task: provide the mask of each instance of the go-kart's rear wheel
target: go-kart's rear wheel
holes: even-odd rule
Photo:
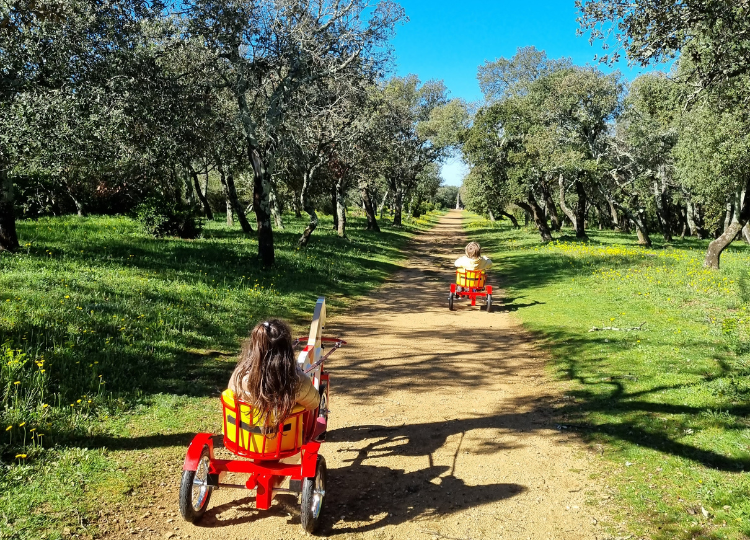
[[[327,472],[325,459],[319,455],[317,459],[316,474],[314,478],[304,478],[302,484],[301,511],[301,524],[303,529],[309,533],[314,533],[318,527],[324,504]]]
[[[450,294],[449,292],[448,302],[449,310],[453,310],[454,309],[453,305],[454,303],[454,294],[452,291]]]
[[[491,294],[487,294],[486,297],[486,308],[488,313],[490,313],[492,310],[492,296]]]
[[[207,509],[213,487],[209,486],[210,455],[208,446],[204,446],[199,462],[195,471],[183,471],[180,488],[179,499],[179,506],[181,514],[186,521],[195,522],[200,519]]]

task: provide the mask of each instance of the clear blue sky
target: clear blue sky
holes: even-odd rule
[[[411,21],[399,27],[394,42],[398,75],[415,74],[423,81],[434,79],[443,79],[452,96],[474,101],[483,99],[476,79],[477,67],[487,60],[493,60],[499,57],[512,57],[518,48],[531,45],[546,52],[550,58],[571,57],[574,63],[582,65],[594,63],[594,55],[603,53],[598,44],[590,45],[587,37],[576,37],[577,15],[573,0],[529,0],[523,1],[499,0],[482,2],[469,0],[458,1],[438,0],[399,0]],[[443,167],[442,174],[447,184],[460,185],[466,167],[458,160],[451,160]],[[632,80],[643,70],[638,67],[630,69],[624,61],[617,66],[625,77]]]

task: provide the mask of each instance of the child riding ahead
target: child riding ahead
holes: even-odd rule
[[[486,271],[492,267],[492,261],[488,258],[481,255],[481,248],[479,244],[475,242],[471,242],[466,246],[465,251],[466,255],[459,258],[455,261],[454,265],[458,268],[460,272],[464,272],[467,270],[475,271],[474,270]]]

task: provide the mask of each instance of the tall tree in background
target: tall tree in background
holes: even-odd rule
[[[344,3],[333,0],[318,0],[311,2],[293,0],[252,2],[243,0],[196,0],[188,3],[189,33],[202,38],[216,53],[217,84],[226,85],[233,93],[237,101],[239,117],[244,131],[246,148],[254,173],[253,206],[257,217],[260,258],[266,266],[274,264],[274,253],[270,201],[271,181],[281,129],[295,94],[302,88],[325,78],[346,77],[349,69],[359,70],[364,65],[376,71],[387,52],[385,45],[396,23],[403,18],[403,10],[395,3],[383,0],[373,8],[366,0],[354,0]]]
[[[50,126],[60,128],[60,112],[72,115],[70,119],[76,127],[76,141],[86,138],[92,143],[106,134],[100,129],[120,110],[110,99],[93,107],[92,111],[82,104],[97,105],[97,98],[110,96],[111,85],[123,83],[114,78],[131,61],[140,41],[142,25],[160,12],[161,4],[157,2],[148,3],[132,0],[104,4],[77,0],[41,0],[34,2],[11,0],[0,5],[0,250],[18,248],[13,205],[13,184],[10,173],[25,156],[39,149],[44,139],[39,132]]]
[[[613,34],[620,47],[604,56],[601,61],[616,62],[623,49],[630,60],[646,65],[675,58],[679,52],[691,60],[692,69],[686,74],[688,79],[702,89],[710,88],[739,76],[750,73],[750,0],[713,0],[709,1],[687,0],[575,0],[580,14],[579,21],[581,33],[589,32],[591,41],[603,40],[605,49],[609,47],[608,39]]]

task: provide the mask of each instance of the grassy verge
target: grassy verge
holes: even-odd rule
[[[330,221],[323,218],[308,248],[300,251],[295,243],[306,223],[286,215],[286,229],[275,233],[277,266],[265,271],[256,259],[257,241],[218,222],[208,223],[201,240],[157,239],[142,234],[132,220],[123,217],[53,218],[18,223],[24,251],[0,256],[0,385],[3,403],[0,412],[0,538],[58,538],[67,534],[93,538],[104,531],[92,523],[125,504],[131,511],[148,502],[149,493],[130,496],[164,462],[184,452],[193,432],[216,429],[216,396],[223,389],[234,366],[239,343],[253,325],[269,315],[285,318],[302,332],[318,296],[325,295],[334,313],[352,298],[367,293],[395,269],[405,242],[418,230],[430,227],[435,214],[395,229],[386,226],[380,234],[364,231],[364,221],[351,218],[348,241],[333,234]]]
[[[701,268],[706,243],[688,239],[648,249],[636,247],[633,237],[610,232],[590,231],[591,241],[584,244],[564,236],[549,245],[540,245],[538,234],[530,230],[516,230],[471,216],[466,221],[467,232],[497,264],[494,278],[506,291],[497,308],[514,312],[551,352],[551,372],[566,388],[566,401],[560,410],[562,429],[577,430],[606,457],[607,483],[617,499],[618,518],[636,535],[658,539],[738,539],[750,536],[750,481],[744,471],[750,470],[750,316],[748,312],[748,270],[750,266],[750,247],[737,243],[722,256],[722,271],[714,272]],[[618,329],[591,331],[593,327]]]

